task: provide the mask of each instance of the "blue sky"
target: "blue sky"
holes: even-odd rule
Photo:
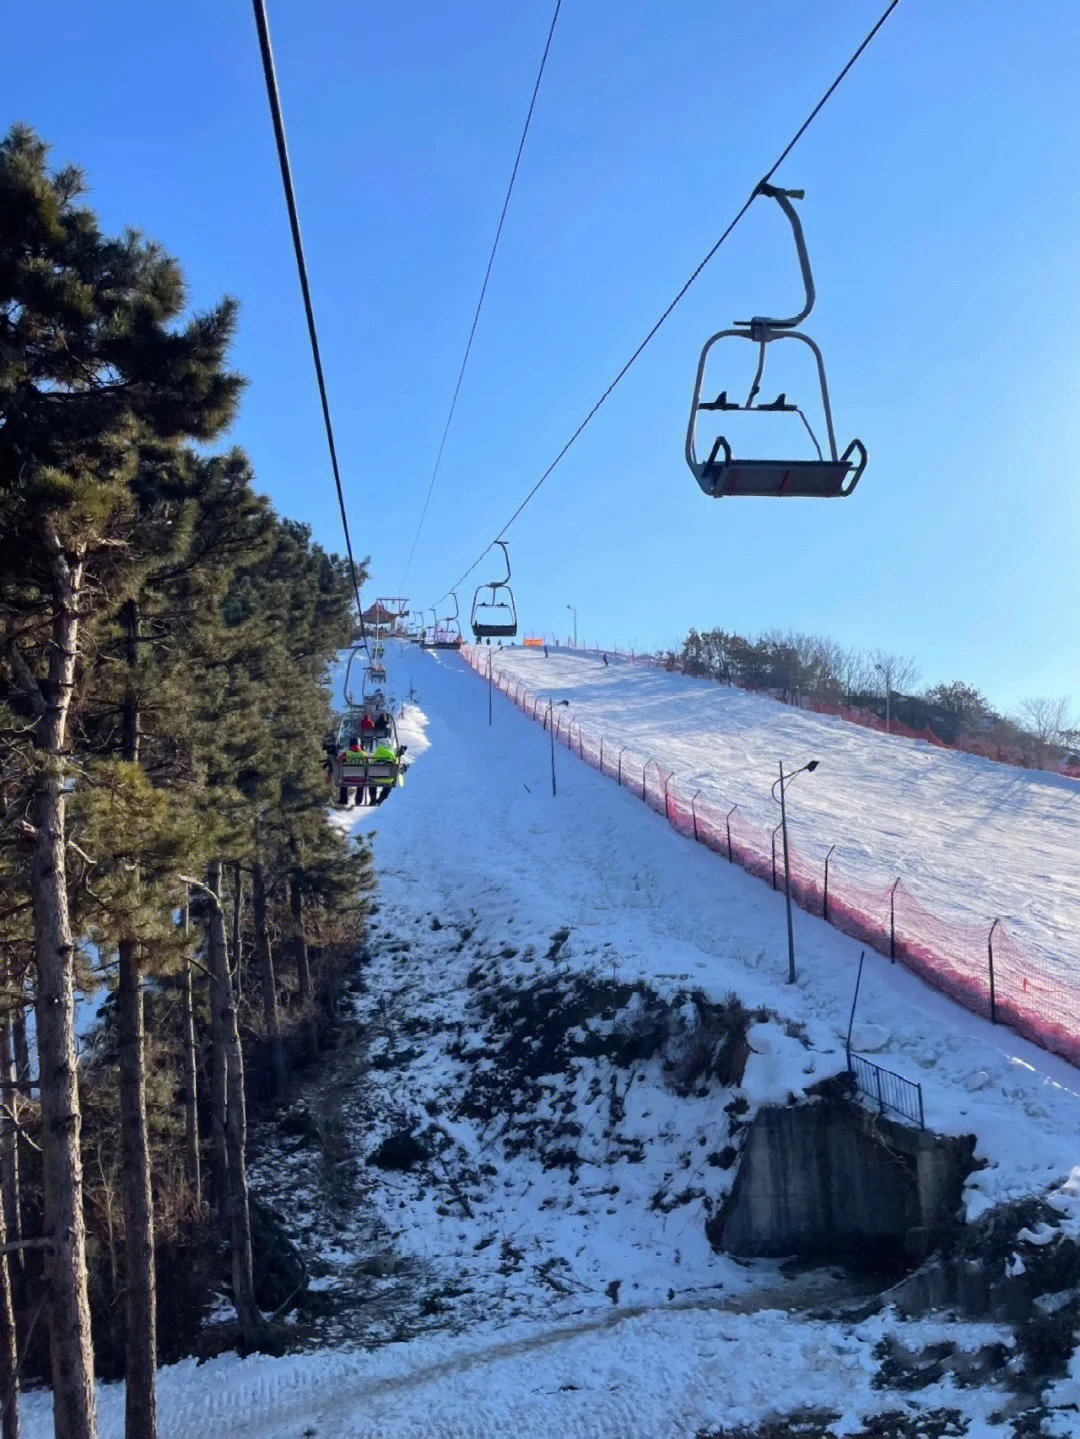
[[[759,200],[509,535],[519,609],[529,631],[566,630],[575,603],[582,638],[648,647],[677,642],[691,624],[752,631],[789,627],[916,656],[926,682],[965,677],[1004,707],[1026,694],[1080,694],[1078,447],[1080,7],[1053,0],[905,0],[776,178],[808,192],[801,207],[819,294],[808,328],[825,352],[840,445],[858,434],[871,455],[860,489],[846,502],[706,500],[681,456],[698,350],[709,333],[751,313],[783,313],[800,292],[791,238],[775,206]],[[406,588],[425,605],[440,595],[492,538],[709,247],[881,10],[884,0],[677,0],[565,0],[445,458]],[[372,556],[371,593],[396,592],[427,485],[551,12],[550,0],[482,0],[375,7],[349,0],[269,0],[270,18],[317,313],[357,549]],[[6,15],[1,123],[23,119],[84,170],[105,226],[138,225],[182,260],[196,307],[232,292],[243,305],[234,362],[251,380],[233,437],[250,451],[261,487],[333,549],[341,542],[249,6],[200,0],[173,7],[59,1]],[[810,399],[812,376],[784,371],[777,387]],[[491,555],[462,590],[463,611],[477,582],[499,571]],[[731,382],[744,383],[747,361],[735,344]]]

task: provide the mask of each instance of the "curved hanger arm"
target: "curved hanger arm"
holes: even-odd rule
[[[508,553],[507,543],[504,540],[500,539],[493,542],[502,549],[506,571],[505,576],[500,580],[489,582],[492,588],[508,584],[511,577],[511,568]]]
[[[803,198],[804,190],[785,190],[762,181],[756,193],[775,199],[790,222],[798,256],[805,293],[804,306],[797,314],[789,318],[779,318],[756,316],[749,320],[736,323],[750,327],[754,338],[767,338],[767,331],[791,329],[800,324],[811,313],[815,300],[815,289],[801,221],[791,200]]]

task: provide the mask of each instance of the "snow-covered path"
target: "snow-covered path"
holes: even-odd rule
[[[1080,980],[1080,781],[1047,772],[1023,770],[861,727],[782,704],[765,696],[615,659],[605,666],[598,654],[506,648],[495,652],[495,666],[536,693],[569,700],[571,712],[591,734],[631,746],[639,755],[655,756],[686,797],[697,791],[721,811],[737,803],[741,814],[767,832],[778,818],[770,792],[779,759],[794,767],[816,757],[821,766],[791,792],[789,823],[794,845],[818,867],[832,844],[831,872],[841,884],[845,876],[869,885],[886,885],[900,874],[906,888],[934,914],[988,928],[997,915],[1053,977]]]
[[[866,1414],[901,1406],[902,1395],[875,1387],[875,1346],[884,1335],[899,1330],[908,1344],[946,1338],[969,1351],[1007,1337],[996,1325],[901,1324],[877,1317],[847,1333],[833,1323],[794,1320],[775,1311],[751,1316],[670,1309],[545,1330],[521,1323],[470,1339],[439,1336],[362,1355],[327,1352],[276,1359],[225,1357],[200,1367],[184,1362],[161,1373],[162,1439],[501,1439],[530,1433],[540,1439],[690,1439],[705,1428],[754,1422],[785,1410],[783,1384],[797,1383],[801,1403],[838,1416],[838,1433]],[[919,1394],[920,1408],[949,1405],[973,1415],[970,1439],[1008,1438],[1012,1426],[987,1425],[986,1419],[1002,1402],[1001,1390],[965,1391],[949,1376]],[[111,1386],[101,1397],[101,1439],[123,1434],[120,1389]],[[27,1428],[31,1439],[44,1435],[40,1403],[33,1396]]]

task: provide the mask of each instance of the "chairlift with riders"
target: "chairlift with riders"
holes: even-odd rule
[[[347,808],[354,799],[362,805],[374,806],[382,803],[393,788],[401,782],[406,766],[402,759],[407,747],[399,743],[395,719],[382,691],[374,691],[365,700],[363,706],[348,709],[324,742],[328,782],[336,790],[338,807]]]
[[[796,328],[811,313],[816,295],[801,222],[792,201],[803,198],[803,190],[785,190],[762,181],[755,193],[775,199],[791,224],[805,291],[805,304],[797,315],[784,319],[757,316],[710,336],[699,359],[685,446],[686,460],[704,494],[716,498],[733,495],[784,497],[845,497],[852,493],[867,463],[867,451],[858,439],[853,439],[842,455],[838,455],[823,359],[816,342]],[[724,412],[734,411],[767,414],[790,413],[799,415],[817,451],[817,459],[735,459],[726,438],[718,435],[705,459],[698,459],[695,439],[698,416],[701,411]],[[781,393],[772,403],[757,403],[768,343],[787,338],[799,340],[810,349],[816,359],[828,448],[825,455],[803,410]],[[758,346],[757,368],[745,405],[729,401],[726,388],[711,402],[700,399],[707,359],[714,343],[732,337],[750,340]]]
[[[434,622],[429,644],[432,648],[444,650],[458,650],[464,642],[460,624],[459,602],[456,591],[450,591],[454,606],[454,613]],[[432,615],[436,615],[433,608]]]

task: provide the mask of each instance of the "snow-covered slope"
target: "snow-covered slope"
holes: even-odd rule
[[[906,888],[934,914],[986,927],[999,915],[1026,949],[1054,978],[1080,980],[1080,781],[1047,772],[1022,770],[783,705],[769,697],[611,658],[606,667],[598,654],[506,648],[496,652],[495,667],[538,693],[566,700],[585,729],[657,759],[687,797],[696,791],[722,811],[737,803],[741,814],[767,831],[779,818],[770,791],[780,759],[790,768],[816,758],[820,767],[791,790],[789,824],[794,846],[819,866],[832,844],[831,872],[840,884],[846,876],[865,884],[885,885],[900,875]]]
[[[552,798],[549,737],[497,692],[489,727],[487,688],[457,655],[406,648],[390,662],[396,692],[414,687],[430,744],[393,800],[374,812],[350,811],[341,819],[374,832],[382,922],[405,936],[417,932],[435,909],[450,923],[473,926],[525,946],[564,927],[571,931],[559,959],[578,968],[604,968],[629,981],[642,976],[669,993],[697,985],[718,999],[734,989],[749,1006],[761,1005],[806,1024],[815,1075],[840,1067],[860,947],[815,917],[795,911],[798,983],[788,986],[783,895],[674,833],[661,817],[561,748],[555,751],[558,797]],[[883,1064],[923,1084],[929,1126],[976,1133],[986,1167],[969,1183],[969,1211],[1062,1179],[1080,1159],[1080,1073],[1000,1026],[971,1015],[882,957],[868,952],[854,1040]],[[611,727],[647,726],[677,743],[685,705],[733,701],[743,720],[730,725],[726,744],[739,743],[747,767],[760,773],[765,798],[744,778],[746,804],[768,815],[768,748],[756,754],[749,734],[758,705],[782,737],[789,722],[817,743],[793,740],[786,753],[825,756],[823,734],[839,749],[871,743],[913,766],[983,765],[970,757],[943,754],[743,695],[648,671],[608,675],[598,661],[508,651],[502,661],[519,667],[535,690],[574,698],[576,714],[586,717],[590,697],[612,691]],[[990,821],[1014,790],[1055,793],[1070,816],[1076,783],[987,764],[983,783],[999,785],[996,801],[986,792],[951,847],[940,841],[942,856],[961,848],[977,813]],[[775,1081],[778,1097],[807,1081],[788,1067]],[[800,782],[799,805],[826,779],[821,771]],[[884,805],[885,784],[867,777]],[[994,882],[1005,883],[1000,862],[992,866]],[[915,824],[921,800],[915,799],[909,822]],[[1076,872],[1075,855],[1059,860]],[[892,828],[907,830],[907,815]]]
[[[581,1185],[567,1171],[530,1176],[501,1157],[499,1125],[484,1133],[444,1107],[438,1122],[494,1170],[469,1222],[407,1174],[389,1176],[375,1198],[398,1251],[426,1272],[471,1262],[470,1283],[499,1244],[475,1252],[481,1224],[503,1225],[514,1248],[535,1255],[562,1253],[574,1291],[555,1302],[547,1285],[524,1286],[520,1270],[484,1290],[486,1311],[469,1317],[468,1335],[428,1335],[377,1349],[177,1365],[161,1376],[162,1432],[176,1439],[319,1436],[575,1436],[689,1436],[814,1405],[839,1416],[834,1433],[857,1430],[860,1416],[913,1405],[954,1407],[971,1422],[966,1435],[1010,1436],[1012,1425],[990,1422],[1001,1393],[958,1388],[949,1375],[911,1397],[880,1380],[880,1347],[887,1332],[910,1349],[937,1337],[970,1349],[1004,1335],[992,1328],[907,1324],[887,1315],[856,1325],[732,1307],[752,1279],[702,1243],[706,1200],[694,1197],[667,1214],[630,1213],[584,1192],[605,1185],[598,1157]],[[559,794],[552,798],[548,735],[496,694],[489,728],[487,690],[458,656],[394,649],[388,658],[394,692],[416,694],[402,721],[414,762],[403,785],[380,810],[344,812],[339,822],[371,835],[379,880],[369,987],[413,984],[420,1027],[392,1043],[417,1051],[406,1070],[386,1068],[386,1093],[404,1107],[419,1099],[424,1078],[445,1090],[455,1077],[445,1039],[429,1022],[439,1006],[448,1031],[467,1019],[469,971],[485,965],[511,987],[551,973],[598,974],[629,983],[642,979],[672,1000],[697,987],[719,1002],[730,992],[791,1022],[757,1026],[743,1087],[750,1104],[778,1099],[841,1067],[859,947],[818,919],[795,913],[798,982],[788,986],[784,902],[769,887],[674,833],[660,816],[561,749],[555,753]],[[922,1083],[929,1126],[977,1135],[978,1169],[967,1186],[970,1216],[998,1200],[1057,1185],[1065,1224],[1080,1230],[1080,1184],[1059,1187],[1080,1160],[1080,1077],[1070,1065],[952,1005],[901,968],[869,953],[859,1001],[855,1040],[884,1064]],[[665,1127],[648,1161],[675,1167],[710,1124],[707,1100],[625,1108],[647,1139],[652,1124]],[[103,1439],[122,1433],[120,1390],[102,1393]],[[29,1439],[49,1433],[47,1396],[36,1395],[26,1405]],[[616,1304],[603,1287],[615,1276],[626,1282]],[[645,1170],[627,1191],[639,1210]],[[620,712],[628,725],[644,707],[630,700]],[[1080,1371],[1061,1401],[1076,1402]],[[347,1249],[351,1234],[346,1215],[338,1240]]]

